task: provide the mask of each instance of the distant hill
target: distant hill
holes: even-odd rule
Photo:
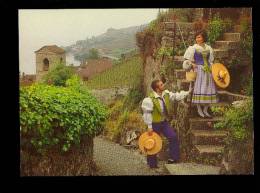
[[[119,29],[110,28],[104,33],[98,36],[97,36],[90,38],[85,39],[87,40],[79,40],[73,45],[67,47],[63,47],[66,51],[66,52],[74,55],[81,55],[87,53],[89,49],[94,48],[98,49],[101,55],[106,55],[115,57],[119,58],[120,57],[122,53],[126,53],[131,51],[135,49],[137,49],[135,37],[136,32],[143,30],[147,25],[145,24],[146,25],[128,27]]]

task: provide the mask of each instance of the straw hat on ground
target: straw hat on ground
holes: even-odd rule
[[[144,132],[139,138],[138,144],[140,149],[144,154],[151,155],[157,154],[161,149],[162,147],[162,140],[160,136],[155,132],[154,133],[153,131],[151,136],[148,135],[148,132]]]
[[[227,69],[223,64],[219,63],[216,63],[212,65],[212,75],[215,82],[220,88],[224,88],[228,87],[228,86],[230,83],[230,77],[229,73]]]

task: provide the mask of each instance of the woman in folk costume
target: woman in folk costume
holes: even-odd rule
[[[193,68],[195,72],[197,72],[192,99],[192,103],[197,104],[198,114],[202,117],[212,117],[208,112],[209,104],[213,103],[217,103],[217,92],[214,80],[213,80],[211,72],[211,67],[214,61],[213,50],[209,45],[205,44],[205,42],[207,39],[205,31],[200,31],[195,34],[196,44],[189,46],[184,55],[184,59],[183,68],[187,70]],[[204,107],[202,111],[202,106]]]

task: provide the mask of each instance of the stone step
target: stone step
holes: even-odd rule
[[[196,145],[194,146],[200,155],[203,154],[222,154],[224,150],[224,146],[220,145]]]
[[[182,69],[183,67],[183,61],[179,60],[173,60],[175,67],[175,69]]]
[[[170,175],[218,175],[220,170],[220,167],[208,165],[193,163],[180,163],[176,164],[165,164],[165,168],[166,168]]]
[[[223,118],[221,117],[215,117],[211,118],[190,118],[189,120],[190,126],[190,130],[208,130],[213,129],[213,124],[219,121],[223,120]]]
[[[226,102],[222,102],[220,99],[220,102],[216,103],[209,104],[210,106],[211,107],[225,107],[223,108],[231,106],[231,103]],[[199,117],[197,110],[196,104],[191,103],[190,113],[190,117]],[[218,117],[220,115],[214,115],[210,107],[209,109],[209,113],[213,115],[214,116]],[[191,99],[187,100],[190,101],[190,100]]]
[[[182,61],[183,62],[184,61],[184,57],[182,56],[174,56],[174,60],[178,61]]]
[[[163,36],[162,39],[161,44],[163,45],[161,46],[168,47],[172,47],[173,45],[173,38],[167,36]]]
[[[169,37],[173,37],[174,36],[174,32],[172,31],[164,31],[164,35]]]
[[[213,47],[217,49],[235,49],[239,47],[239,41],[215,41],[214,45]]]
[[[223,158],[224,146],[222,145],[194,145],[194,147],[190,154],[192,154],[189,156],[193,156],[195,162],[198,163],[208,164],[218,166],[220,166]]]
[[[214,53],[214,58],[216,59],[227,58],[228,56],[228,50],[226,49],[213,49]]]
[[[235,25],[234,28],[234,32],[237,33],[241,33],[241,25]]]
[[[183,69],[177,69],[174,71],[174,75],[176,79],[186,79],[186,71]]]
[[[227,107],[231,105],[231,103],[227,102],[219,102],[217,103],[213,103],[209,104],[211,108],[212,107]],[[197,107],[195,106],[197,105],[192,103],[191,106],[193,107]]]
[[[189,89],[190,82],[185,79],[177,79],[177,86],[179,90],[183,90],[188,91]]]
[[[223,36],[223,40],[226,41],[240,41],[240,33],[224,33]]]
[[[224,143],[224,141],[228,134],[228,132],[223,130],[192,130],[191,132],[191,136],[192,144],[195,145],[208,145],[206,144],[215,145],[223,145]]]

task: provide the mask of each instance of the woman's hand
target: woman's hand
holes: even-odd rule
[[[197,65],[195,63],[191,63],[193,68],[193,69],[197,68]]]

